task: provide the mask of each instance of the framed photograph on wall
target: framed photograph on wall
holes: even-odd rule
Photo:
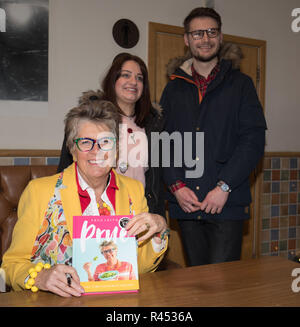
[[[25,101],[37,101],[48,102],[48,44],[49,4],[49,0],[0,0],[0,100]]]

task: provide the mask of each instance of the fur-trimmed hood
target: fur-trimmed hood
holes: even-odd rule
[[[219,59],[231,60],[233,69],[239,69],[241,60],[243,59],[243,56],[241,48],[237,45],[233,43],[224,43],[221,48]],[[188,50],[184,56],[177,57],[170,60],[167,65],[167,76],[169,77],[175,72],[178,67],[182,68],[186,72],[191,65],[192,61],[192,56],[190,52],[190,50]]]
[[[86,103],[88,103],[92,101],[99,100],[103,100],[104,96],[104,93],[100,90],[95,91],[93,90],[90,90],[83,92],[81,96],[79,97],[78,102],[79,105]]]
[[[160,117],[162,114],[163,108],[156,102],[152,102],[152,110],[155,110]]]

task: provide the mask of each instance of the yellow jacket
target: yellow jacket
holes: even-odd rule
[[[54,192],[55,185],[59,175],[57,174],[52,176],[40,178],[31,181],[25,189],[20,199],[18,209],[18,219],[13,232],[11,245],[3,257],[2,268],[6,271],[7,284],[12,286],[13,290],[19,290],[24,288],[24,282],[29,270],[33,265],[30,260],[33,246],[36,237],[44,218],[48,203]],[[130,196],[132,203],[132,208],[136,214],[148,211],[147,203],[145,198],[143,185],[138,181],[115,173],[117,186],[115,203],[116,207],[116,215],[125,215],[130,214],[128,196]],[[61,198],[68,229],[72,239],[73,231],[72,222],[73,216],[77,216],[82,215],[81,207],[77,189],[75,170],[75,165],[73,164],[65,169],[63,177],[63,184],[65,188],[61,190]],[[139,244],[138,251],[138,267],[139,273],[154,272],[162,258],[166,248],[166,246],[160,253],[154,252],[150,238]]]

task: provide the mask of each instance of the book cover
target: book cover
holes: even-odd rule
[[[137,244],[135,236],[129,237],[125,228],[126,224],[132,216],[73,216],[73,266],[76,270],[80,278],[81,285],[85,290],[85,294],[138,291],[139,287],[137,259]]]

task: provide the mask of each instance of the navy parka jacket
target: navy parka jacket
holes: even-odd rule
[[[205,95],[202,100],[198,88],[191,78],[190,69],[177,68],[163,92],[160,103],[163,108],[165,124],[164,130],[170,134],[176,131],[182,135],[182,167],[174,167],[173,152],[171,146],[171,166],[163,169],[164,180],[168,187],[180,179],[195,192],[200,202],[204,199],[208,192],[215,188],[217,182],[221,180],[227,183],[232,190],[221,213],[213,215],[200,211],[193,213],[186,213],[181,209],[174,196],[168,191],[166,197],[169,202],[170,217],[181,219],[204,219],[208,218],[233,219],[249,219],[249,206],[251,198],[249,178],[250,174],[255,168],[264,152],[266,124],[262,108],[253,83],[250,77],[233,68],[230,60],[220,60],[220,70],[215,79],[209,84]],[[196,144],[196,132],[204,132],[204,149],[202,157],[197,159],[204,160],[204,171],[202,176],[197,178],[186,178],[186,171],[196,169],[185,167],[184,135],[187,131],[193,134],[192,144],[188,145],[192,151],[192,158],[196,159],[198,153],[202,153],[199,148],[202,144]],[[184,62],[185,66],[191,65],[192,60]]]

